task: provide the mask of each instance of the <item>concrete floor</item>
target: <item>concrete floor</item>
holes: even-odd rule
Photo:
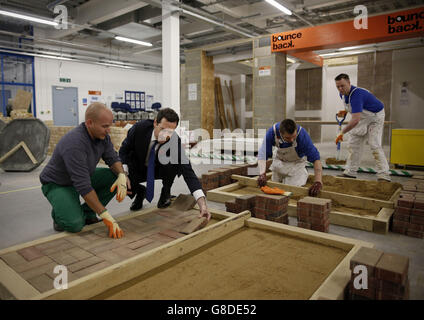
[[[38,177],[48,160],[49,156],[42,165],[33,171],[26,173],[15,173],[0,171],[0,249],[39,238],[54,234],[50,212],[51,207],[47,200],[42,194]],[[330,233],[371,242],[375,244],[375,248],[391,253],[401,254],[410,258],[409,276],[410,280],[410,299],[424,299],[424,240],[410,237],[390,232],[386,235],[382,235],[364,231],[331,225]],[[131,200],[127,198],[120,204],[114,198],[108,206],[109,212],[116,217],[128,214]],[[315,144],[320,151],[322,160],[336,155],[334,143]],[[172,194],[190,193],[181,176],[176,180],[172,189]],[[212,168],[222,166],[227,164],[206,164],[193,164],[194,170],[198,176]],[[374,163],[367,145],[364,149],[364,156],[361,163],[361,167],[373,167]],[[155,196],[151,204],[145,201],[144,208],[155,206],[160,195],[161,183],[157,182],[155,188]],[[377,180],[374,174],[359,174],[359,179]],[[208,202],[209,207],[225,210],[224,204],[212,202]],[[392,177],[392,181],[401,183],[407,181],[406,177]],[[324,170],[324,175],[333,175],[340,174],[340,171],[330,170]],[[289,217],[289,225],[296,225],[296,218]],[[346,150],[342,147],[342,158],[346,158]],[[389,157],[389,150],[387,146],[384,151]],[[308,169],[310,173],[314,173],[312,169]],[[203,161],[208,159],[196,159]],[[423,174],[423,171],[415,173]]]

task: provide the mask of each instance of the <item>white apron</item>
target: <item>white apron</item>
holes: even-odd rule
[[[306,169],[306,161],[305,157],[301,158],[298,155],[295,149],[297,146],[297,140],[294,141],[291,147],[286,148],[282,148],[278,147],[282,141],[282,140],[278,138],[276,130],[276,123],[273,127],[275,138],[275,145],[277,146],[273,152],[273,161],[269,169],[272,171],[272,176],[271,180],[277,182],[282,182],[280,183],[296,186],[301,186],[305,185],[308,178],[308,173]],[[304,128],[300,127],[298,134]]]

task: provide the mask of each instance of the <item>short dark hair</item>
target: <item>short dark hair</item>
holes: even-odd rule
[[[285,133],[292,134],[294,133],[297,128],[296,122],[291,119],[284,119],[280,124],[280,131],[281,135]]]
[[[160,109],[160,110],[157,115],[156,120],[159,124],[163,117],[164,118],[168,121],[174,123],[176,123],[178,126],[179,121],[179,117],[178,115],[173,109],[169,108],[163,108],[165,109]]]
[[[350,81],[349,76],[347,74],[341,73],[343,74],[339,74],[335,79],[335,81],[339,81],[343,79]]]

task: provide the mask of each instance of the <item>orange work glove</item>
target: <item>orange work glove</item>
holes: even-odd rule
[[[338,117],[345,117],[347,113],[347,111],[345,110],[340,110],[337,114]]]
[[[124,173],[120,173],[119,172],[118,177],[111,187],[110,190],[110,192],[115,192],[113,191],[117,188],[116,198],[118,202],[122,202],[127,194],[127,179],[125,174]]]
[[[261,186],[261,190],[265,193],[267,194],[282,195],[286,192],[285,191],[276,187],[270,188],[272,187],[266,186],[262,187]]]
[[[342,133],[338,134],[338,135],[335,140],[335,143],[338,144],[338,143],[343,141],[343,133]]]
[[[109,214],[107,210],[104,211],[104,212],[99,215],[103,220],[103,222],[107,227],[109,231],[109,237],[117,239],[123,237],[124,233],[112,216]]]

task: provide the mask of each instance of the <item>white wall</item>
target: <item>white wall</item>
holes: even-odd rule
[[[400,50],[395,50],[393,53],[392,90],[392,109],[391,120],[395,121],[392,127],[393,128],[424,129],[424,65],[423,61],[424,57],[424,47]],[[407,93],[406,99],[401,99],[401,88],[403,82],[407,82]]]
[[[160,73],[112,67],[68,61],[64,61],[35,57],[35,82],[37,117],[43,120],[52,120],[52,86],[78,87],[79,123],[83,122],[86,106],[83,106],[82,98],[87,98],[89,104],[90,100],[88,90],[101,91],[102,96],[98,99],[110,107],[111,102],[116,101],[115,96],[117,93],[123,96],[125,90],[144,91],[146,95],[154,95],[154,102],[161,102],[162,94],[162,74]],[[59,78],[70,78],[72,83],[65,83],[59,82]]]
[[[286,76],[286,118],[293,119],[294,119],[295,115],[295,86],[296,80],[295,82],[296,69],[299,64],[297,62],[296,64],[292,64],[288,69],[287,67]]]
[[[322,121],[335,121],[335,116],[338,111],[344,109],[343,103],[336,88],[334,78],[341,73],[345,73],[349,75],[350,81],[352,85],[357,85],[357,71],[358,67],[356,63],[355,65],[337,66],[323,66],[323,77],[322,84],[323,82],[322,99],[322,112],[321,110]],[[321,132],[321,142],[329,142],[334,140],[337,133],[338,127],[337,125],[323,125]],[[348,122],[350,118],[350,114],[345,119],[344,123]]]

